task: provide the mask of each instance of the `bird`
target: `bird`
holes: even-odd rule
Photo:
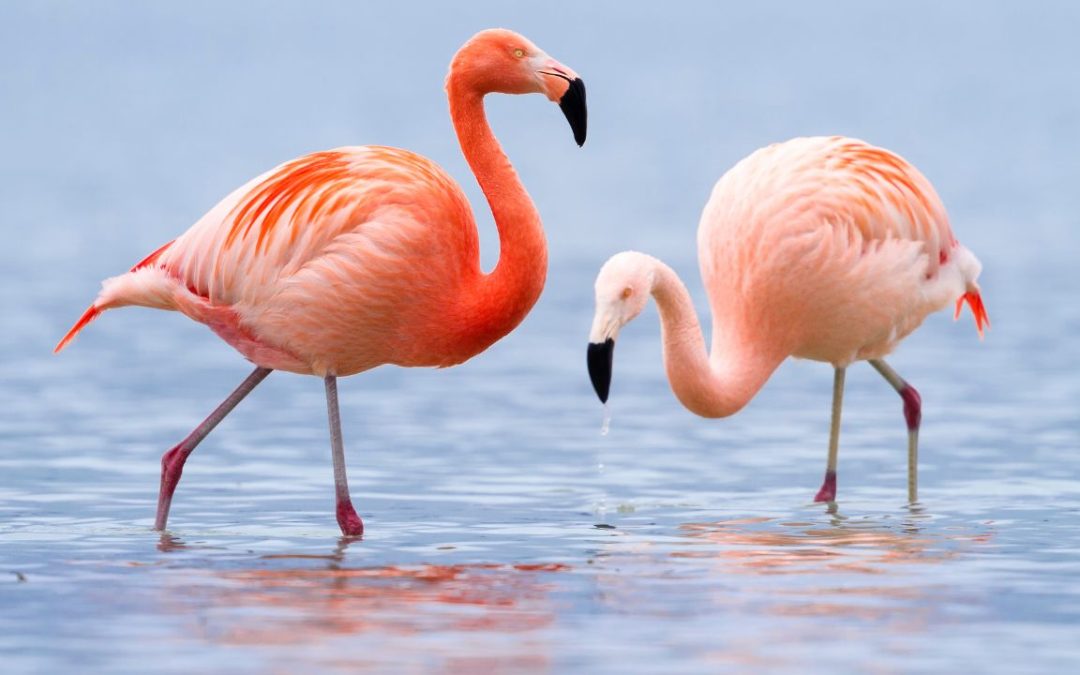
[[[408,150],[377,145],[351,146],[301,156],[263,173],[229,194],[180,236],[149,254],[124,274],[105,280],[94,302],[55,347],[57,353],[104,310],[131,305],[177,311],[207,326],[256,368],[193,432],[163,455],[155,529],[165,530],[174,492],[187,459],[199,442],[274,369],[323,378],[326,393],[338,523],[344,536],[361,536],[364,528],[348,490],[336,380],[386,364],[408,367],[449,367],[472,358],[509,333],[522,321],[542,293],[547,273],[547,245],[539,213],[488,124],[483,103],[486,94],[541,94],[559,105],[579,146],[585,143],[587,128],[586,92],[582,78],[520,34],[506,29],[488,29],[475,34],[453,55],[445,82],[451,117],[460,147],[491,209],[499,236],[500,258],[490,274],[481,270],[477,229],[470,204],[457,182],[433,161]]]
[[[835,503],[840,422],[846,368],[858,361],[867,361],[901,396],[908,433],[908,500],[917,502],[917,453],[922,410],[921,394],[883,359],[930,314],[955,303],[955,319],[965,303],[971,308],[980,340],[990,323],[977,281],[982,263],[954,237],[944,206],[930,182],[915,167],[895,153],[851,137],[799,137],[756,150],[725,173],[715,185],[701,215],[697,237],[700,270],[713,316],[711,347],[709,351],[688,290],[672,268],[656,258],[633,250],[616,254],[601,267],[595,282],[595,307],[586,360],[592,386],[605,407],[610,393],[615,340],[621,328],[638,316],[652,296],[659,310],[664,367],[674,395],[689,411],[706,418],[725,418],[745,407],[787,357],[822,361],[834,367],[831,425],[825,476],[814,501]]]

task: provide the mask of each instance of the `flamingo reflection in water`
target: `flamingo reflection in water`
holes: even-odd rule
[[[829,521],[804,522],[763,517],[685,523],[678,527],[678,537],[661,541],[650,538],[615,536],[594,561],[605,601],[618,607],[647,597],[651,577],[636,579],[625,574],[624,569],[658,570],[664,578],[681,578],[685,582],[668,592],[683,594],[687,613],[765,616],[815,616],[860,621],[875,621],[906,628],[924,625],[928,617],[922,615],[937,603],[956,599],[957,590],[949,587],[944,579],[936,583],[927,574],[993,540],[993,526],[976,524],[953,530],[932,522],[929,515],[912,506],[908,515],[896,522],[875,518],[852,520],[831,509]],[[670,597],[664,600],[664,607],[682,602]]]
[[[556,619],[556,605],[550,596],[553,575],[570,570],[568,564],[515,564],[477,563],[358,566],[347,563],[346,549],[357,540],[344,536],[330,554],[278,554],[261,556],[256,567],[210,570],[211,577],[200,580],[198,570],[182,579],[181,612],[200,616],[195,628],[200,639],[235,646],[272,644],[300,648],[333,640],[378,641],[378,650],[350,649],[347,655],[337,651],[332,655],[334,666],[377,667],[418,658],[428,664],[475,671],[542,670],[552,668],[542,634]],[[485,650],[475,650],[459,643],[467,633],[485,637]],[[159,549],[170,551],[186,548],[181,540],[164,535]],[[500,642],[506,649],[491,644],[490,635],[510,635],[518,638]],[[194,603],[201,611],[190,612]]]
[[[682,533],[696,543],[705,544],[700,550],[690,549],[673,552],[672,557],[717,559],[723,561],[726,572],[749,574],[789,574],[842,573],[875,574],[887,572],[886,566],[939,563],[961,554],[965,544],[986,543],[991,536],[989,532],[952,533],[945,535],[919,527],[917,510],[899,527],[884,526],[878,521],[852,522],[839,515],[833,507],[831,525],[797,521],[777,522],[771,518],[751,518],[709,523],[688,523],[679,527]]]

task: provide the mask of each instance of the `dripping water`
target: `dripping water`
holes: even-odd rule
[[[602,528],[609,528],[610,526],[606,524],[606,518],[607,506],[606,499],[607,495],[604,486],[604,474],[605,466],[603,461],[602,450],[601,446],[598,446],[596,457],[596,472],[597,482],[600,487],[600,493],[596,508],[597,523],[595,527]],[[602,423],[600,431],[601,436],[607,436],[610,430],[611,414],[608,403],[604,401]]]

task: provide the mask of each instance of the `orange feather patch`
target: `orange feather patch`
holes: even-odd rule
[[[977,292],[967,292],[957,300],[954,315],[954,320],[959,318],[963,304],[966,301],[972,312],[976,322],[977,328],[980,338],[984,337],[984,328],[990,328],[990,321],[980,294]]]
[[[57,353],[64,349],[84,327],[96,318],[102,311],[92,304],[83,314],[75,324],[65,335],[54,348],[54,353]]]
[[[310,218],[318,217],[327,206],[335,204],[329,199],[336,187],[349,184],[350,167],[348,154],[337,151],[325,151],[311,154],[288,163],[258,185],[236,205],[231,215],[233,222],[224,244],[226,248],[245,237],[257,224],[259,228],[254,250],[259,251],[269,244],[269,235],[282,224],[290,228],[290,240],[295,239],[298,226],[298,215],[304,213]],[[291,217],[284,223],[284,215],[292,208]]]
[[[83,328],[99,316],[104,311],[93,305],[91,305],[68,332],[64,336],[59,342],[54,349],[54,353],[58,353],[66,347]],[[158,248],[133,266],[130,271],[135,271],[153,265],[158,259],[176,240],[167,243]]]
[[[914,237],[926,241],[937,238],[938,250],[928,252],[937,255],[939,265],[945,264],[949,258],[949,249],[956,245],[956,240],[942,214],[938,214],[939,209],[933,194],[920,186],[920,173],[905,160],[894,153],[859,142],[846,142],[838,147],[834,158],[839,167],[865,179],[856,182],[862,193],[858,199],[865,213],[880,212],[879,207],[885,201],[912,226]],[[893,188],[882,195],[874,185],[883,182]],[[871,234],[866,223],[856,222],[857,226],[867,235]],[[936,273],[936,269],[928,272],[928,279]]]

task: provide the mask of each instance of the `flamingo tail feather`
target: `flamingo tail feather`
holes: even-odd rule
[[[172,285],[171,280],[163,269],[155,266],[160,257],[174,244],[175,240],[163,245],[132,267],[129,273],[103,281],[102,292],[97,299],[85,312],[54,348],[54,353],[60,352],[75,338],[78,333],[107,309],[134,304],[165,309],[175,309],[175,303],[171,301]]]
[[[990,320],[979,291],[968,291],[957,300],[954,315],[954,319],[959,318],[964,303],[966,302],[970,308],[975,319],[976,325],[980,338],[984,338],[984,329],[991,327]]]
[[[86,310],[79,319],[58,343],[54,349],[54,353],[58,353],[68,345],[82,329],[100,315],[104,311],[95,304]]]

